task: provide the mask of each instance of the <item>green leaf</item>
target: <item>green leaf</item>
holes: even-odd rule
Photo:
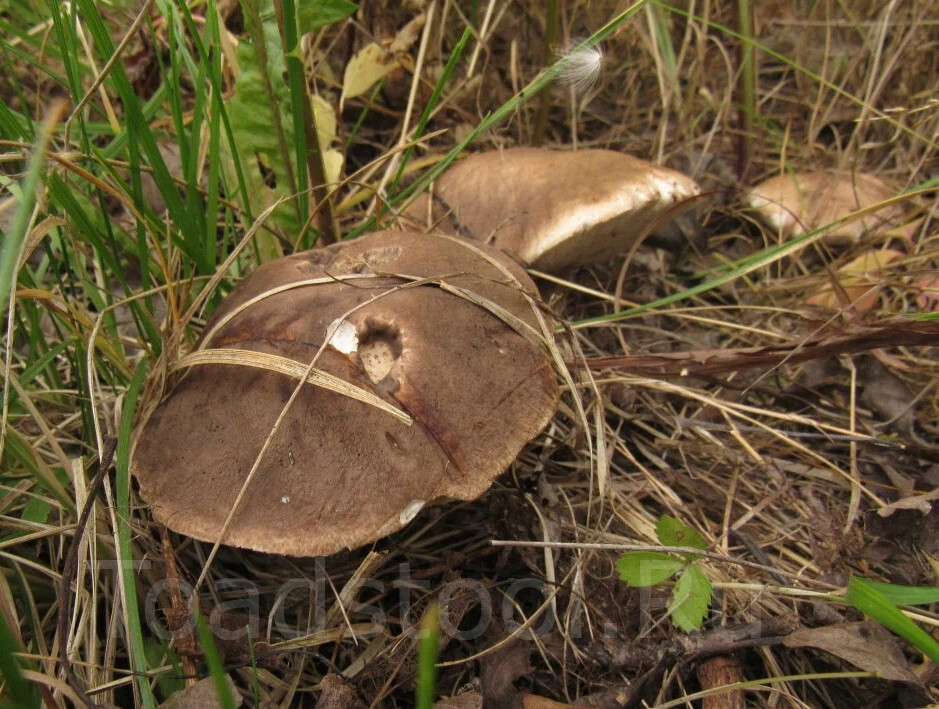
[[[50,502],[44,497],[37,496],[30,497],[24,506],[22,513],[22,520],[32,522],[38,524],[47,524],[51,508]]]
[[[301,34],[310,33],[344,19],[354,13],[358,8],[356,4],[347,0],[299,0],[297,9],[298,17],[298,27]]]
[[[686,569],[677,582],[673,590],[673,600],[669,608],[669,612],[675,625],[686,632],[699,628],[702,624],[710,604],[712,591],[711,583],[702,570],[692,563]]]
[[[659,541],[666,546],[676,546],[691,547],[703,550],[707,548],[706,542],[695,530],[669,515],[663,515],[656,524],[656,534]]]
[[[232,156],[230,147],[225,140],[220,146],[228,189],[232,193],[237,193],[248,214],[258,215],[277,201],[292,194],[288,168],[283,159],[280,142],[275,130],[273,112],[278,112],[284,140],[288,146],[294,144],[295,138],[291,113],[291,96],[283,78],[286,67],[271,0],[261,0],[260,15],[267,18],[263,24],[269,76],[265,79],[256,46],[248,42],[241,42],[235,51],[238,70],[234,94],[225,102],[237,154]],[[300,233],[302,226],[293,200],[287,200],[276,208],[267,221],[268,226],[275,226],[283,235],[292,237]],[[255,238],[261,260],[266,262],[283,254],[278,240],[265,230],[260,230]],[[238,183],[235,168],[235,159],[240,165],[248,194],[240,194],[235,187]],[[266,80],[274,87],[275,105],[270,104],[265,88]],[[250,228],[251,223],[244,223],[245,229]]]
[[[681,559],[657,552],[649,551],[637,551],[624,554],[617,562],[617,569],[621,579],[631,586],[638,587],[646,587],[659,584],[677,573],[685,564]]]
[[[921,605],[939,602],[939,587],[920,587],[899,585],[867,580],[863,582],[881,593],[887,600],[898,605]]]
[[[846,597],[847,602],[888,629],[906,639],[939,665],[939,643],[930,635],[912,621],[879,590],[884,585],[851,576],[848,583]]]
[[[0,612],[0,671],[4,679],[4,699],[9,700],[12,704],[2,703],[5,705],[25,708],[41,706],[40,697],[35,685],[25,678],[16,655],[21,650],[13,633],[6,623],[4,615]]]

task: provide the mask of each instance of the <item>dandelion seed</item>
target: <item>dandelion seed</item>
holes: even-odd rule
[[[593,86],[599,77],[603,62],[603,49],[598,45],[581,47],[583,40],[577,39],[558,50],[559,61],[563,63],[559,76],[560,81],[570,86],[578,93],[583,93]]]

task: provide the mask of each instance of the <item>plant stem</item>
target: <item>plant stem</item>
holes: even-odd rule
[[[739,69],[738,96],[738,130],[737,177],[741,183],[746,183],[750,169],[754,121],[756,113],[756,76],[754,64],[753,30],[751,9],[749,0],[737,0],[738,62]]]
[[[544,65],[549,66],[556,60],[554,48],[557,41],[560,14],[559,9],[559,0],[548,0],[546,10],[544,53]],[[545,137],[551,101],[551,87],[553,82],[548,82],[539,94],[539,105],[532,137],[532,145],[539,146],[543,144]]]

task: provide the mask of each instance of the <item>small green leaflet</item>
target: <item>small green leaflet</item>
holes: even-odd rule
[[[691,547],[703,550],[707,548],[706,541],[694,530],[670,515],[664,515],[656,522],[656,534],[659,541],[666,546],[672,546]]]
[[[706,574],[694,563],[700,556],[691,552],[675,555],[652,551],[636,551],[624,554],[617,562],[617,570],[622,580],[632,587],[647,587],[660,584],[680,572],[680,576],[674,586],[669,612],[675,625],[686,632],[699,628],[703,622],[711,602],[712,586]],[[656,535],[661,545],[673,547],[689,547],[702,550],[706,549],[706,542],[696,531],[671,516],[664,515],[656,522]]]
[[[617,569],[621,579],[631,586],[638,587],[645,587],[657,585],[671,577],[685,566],[685,562],[675,557],[657,552],[651,551],[638,551],[624,554],[617,562]]]
[[[350,16],[358,9],[356,4],[347,0],[299,0],[297,9],[299,34],[304,34],[314,32],[323,27],[333,24]]]
[[[669,608],[669,612],[675,625],[687,633],[698,628],[702,625],[710,603],[712,588],[711,583],[705,574],[694,564],[689,564],[678,580],[673,590],[673,598]]]

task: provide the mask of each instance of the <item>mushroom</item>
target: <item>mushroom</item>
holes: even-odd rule
[[[152,504],[155,517],[178,532],[204,540],[267,552],[303,556],[324,555],[363,545],[404,527],[425,504],[446,498],[469,500],[481,495],[553,416],[560,395],[546,344],[551,325],[539,312],[533,283],[519,266],[492,248],[459,239],[400,232],[378,232],[347,242],[297,254],[262,265],[224,300],[208,323],[197,349],[181,361],[184,374],[137,433],[132,465],[143,497]],[[295,389],[298,393],[269,444],[252,479],[245,485],[250,470]],[[316,383],[298,383],[312,361]],[[244,486],[244,493],[226,529],[226,520]],[[242,362],[253,357],[267,369]]]
[[[785,174],[768,179],[752,188],[747,198],[748,204],[762,220],[782,237],[799,236],[839,220],[858,210],[865,209],[895,197],[897,192],[876,177],[867,174],[838,171]],[[823,238],[830,245],[856,242],[869,232],[896,227],[901,224],[904,214],[899,204],[891,204],[856,219],[827,229]],[[914,225],[906,225],[897,232],[907,240],[912,240]]]
[[[474,154],[460,161],[436,180],[432,201],[418,199],[406,214],[428,226],[488,242],[530,265],[546,271],[557,272],[620,255],[668,217],[674,217],[691,208],[700,189],[694,180],[680,173],[609,149],[563,152],[532,148],[518,148]]]

